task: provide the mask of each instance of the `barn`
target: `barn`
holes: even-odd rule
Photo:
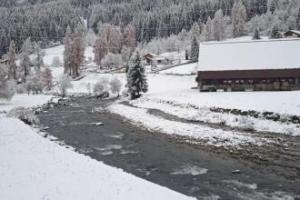
[[[238,42],[209,42],[200,44],[200,48],[197,80],[200,91],[283,91],[300,90],[300,39],[284,39],[282,40],[262,40]]]

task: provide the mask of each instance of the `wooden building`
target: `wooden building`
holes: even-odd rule
[[[289,38],[300,38],[300,31],[294,30],[290,30],[284,33],[284,37]]]
[[[200,50],[198,72],[197,80],[200,91],[281,91],[300,90],[300,39],[284,40],[270,40],[239,42],[230,42],[216,43],[210,42],[200,44]]]

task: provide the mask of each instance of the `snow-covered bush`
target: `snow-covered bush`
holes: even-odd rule
[[[248,131],[254,131],[255,129],[254,125],[255,127],[255,125],[253,121],[248,117],[244,116],[242,116],[239,120],[239,127],[240,127],[245,130]]]
[[[28,94],[32,93],[33,94],[38,94],[42,93],[43,88],[43,84],[39,73],[32,73],[34,74],[30,74],[26,79],[26,82],[25,87]]]
[[[108,53],[102,60],[101,63],[101,68],[104,69],[108,70],[115,69],[119,68],[122,64],[122,56],[119,54]]]
[[[52,61],[52,62],[51,66],[54,67],[62,67],[62,63],[59,57],[57,56],[55,56]]]
[[[0,99],[8,100],[9,102],[14,95],[16,91],[16,84],[14,80],[9,80],[8,77],[8,67],[5,65],[0,65]]]
[[[22,107],[18,107],[13,109],[7,114],[7,117],[17,118],[24,122],[25,123],[29,125],[36,124],[40,123],[39,122],[39,120],[35,115],[33,111],[27,108]]]
[[[94,86],[93,90],[94,94],[94,95],[98,96],[103,94],[104,93],[109,91],[109,80],[107,78],[101,77],[103,78],[100,78]]]
[[[58,82],[58,86],[61,96],[64,97],[67,95],[67,90],[73,87],[72,83],[71,82],[71,78],[67,75],[65,74],[61,76]]]
[[[121,90],[122,84],[122,82],[117,77],[113,77],[115,78],[111,79],[110,84],[111,92],[114,94],[118,93],[117,94],[119,98],[119,94]]]

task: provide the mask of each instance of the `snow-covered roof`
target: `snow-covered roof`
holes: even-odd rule
[[[249,70],[272,69],[281,69],[300,68],[300,39],[284,39],[282,40],[272,40],[237,42],[209,42],[200,44],[199,62],[198,69],[200,71],[215,71],[238,70]]]

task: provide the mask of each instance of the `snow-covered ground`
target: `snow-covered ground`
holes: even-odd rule
[[[197,73],[198,63],[190,63],[192,64],[181,65],[183,66],[176,67],[162,71],[161,70],[160,74],[177,75],[190,75],[195,74]]]
[[[28,108],[38,106],[47,102],[53,97],[49,95],[29,95],[23,94],[21,95],[15,95],[11,101],[10,102],[2,101],[0,99],[0,112],[6,112],[16,107],[23,107]]]
[[[77,200],[88,199],[86,200],[99,199],[111,200],[126,199],[136,200],[143,199],[166,199],[179,200],[192,199],[163,187],[151,183],[126,173],[119,169],[113,168],[83,155],[78,154],[69,149],[67,149],[49,141],[36,133],[30,128],[17,119],[11,119],[2,117],[0,120],[0,156],[1,160],[0,165],[0,199],[15,200],[23,199],[38,200],[45,199],[66,200],[68,199]]]
[[[36,131],[19,120],[5,117],[3,113],[0,118],[0,199],[14,200],[25,199],[37,200],[44,199],[51,199],[62,200],[71,199],[75,200],[88,199],[105,199],[109,200],[126,199],[176,199],[181,200],[188,199],[192,199],[163,187],[151,183],[126,173],[119,169],[114,168],[68,149],[48,140],[35,132]],[[0,112],[8,111],[13,108],[20,106],[26,107],[37,106],[46,103],[52,96],[38,95],[33,96],[21,95],[17,95],[11,102],[4,105],[0,104]]]

